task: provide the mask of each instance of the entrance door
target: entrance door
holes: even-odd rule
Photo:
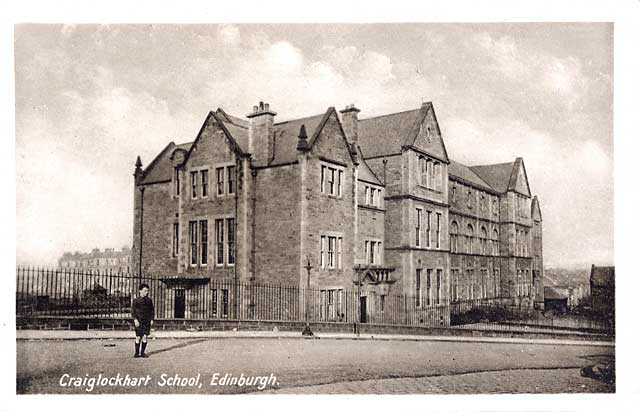
[[[366,296],[361,296],[360,299],[360,323],[367,323],[367,310],[366,306],[367,300]]]
[[[185,318],[185,293],[184,289],[176,289],[174,299],[174,318]]]

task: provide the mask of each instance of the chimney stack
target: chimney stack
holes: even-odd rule
[[[358,145],[357,144],[358,132],[358,113],[361,111],[353,105],[355,104],[350,104],[340,111],[342,115],[342,122],[344,131],[348,142],[354,146]]]
[[[269,161],[271,155],[269,148],[272,143],[274,131],[274,117],[278,114],[270,110],[269,104],[261,101],[257,106],[253,106],[253,111],[246,116],[249,120],[249,129],[248,150],[251,154],[256,165],[266,165]]]

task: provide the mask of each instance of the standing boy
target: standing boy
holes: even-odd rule
[[[135,358],[141,357],[144,358],[149,357],[145,353],[147,342],[147,337],[150,333],[153,324],[154,312],[154,308],[152,300],[148,297],[149,287],[147,284],[143,283],[139,287],[139,292],[140,296],[133,301],[131,313],[134,323],[136,336],[135,339]]]

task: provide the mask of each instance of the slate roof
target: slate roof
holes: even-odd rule
[[[309,144],[313,146],[313,141],[319,132],[319,128],[334,109],[330,108],[324,113],[307,117],[280,122],[274,124],[275,140],[275,151],[273,159],[268,164],[275,165],[297,161],[297,146],[300,127],[304,124],[309,135]],[[145,176],[141,184],[165,182],[171,180],[173,175],[173,164],[170,157],[177,148],[189,151],[195,142],[190,142],[176,145],[172,142],[167,145],[145,169]],[[210,114],[223,124],[242,152],[247,153],[248,149],[249,122],[228,114],[220,108]],[[376,177],[372,182],[380,182]]]
[[[364,157],[368,158],[378,156],[400,153],[403,145],[405,145],[407,137],[411,134],[418,119],[422,108],[417,109],[359,120],[358,123],[358,144],[361,146]]]
[[[246,128],[250,127],[249,126],[249,121],[230,115],[223,110],[222,108],[217,108],[216,112],[223,120],[229,123],[233,123],[233,124]]]
[[[171,160],[171,156],[177,146],[172,142],[170,142],[145,169],[145,175],[142,181],[142,184],[147,184],[164,182],[172,179],[173,173],[173,165]]]
[[[486,190],[493,191],[496,190],[488,184],[470,168],[460,163],[450,159],[449,170],[449,174],[476,185]]]
[[[591,278],[590,276],[591,286],[614,288],[615,283],[615,266],[592,266],[591,271]]]
[[[569,295],[569,291],[567,289],[563,288],[544,286],[544,300],[561,300],[568,299]]]
[[[357,150],[358,150],[361,159],[360,164],[364,166],[358,169],[358,179],[364,181],[382,186],[384,186],[381,180],[375,174],[370,168],[366,162],[363,157],[361,148],[358,146]]]
[[[327,113],[324,113],[308,117],[286,121],[274,124],[275,138],[275,155],[270,164],[274,165],[293,162],[297,160],[297,150],[298,136],[300,131],[300,127],[304,124],[307,131],[310,147],[313,143],[312,140],[317,130]]]
[[[503,193],[507,191],[509,187],[512,173],[514,168],[514,162],[510,162],[508,163],[504,163],[489,165],[471,166],[470,169],[495,190],[501,193]]]

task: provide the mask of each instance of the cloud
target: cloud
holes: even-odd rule
[[[612,214],[608,197],[612,194],[611,105],[611,73],[590,43],[582,45],[574,36],[570,47],[543,44],[547,36],[527,36],[527,30],[498,30],[486,25],[442,28],[431,25],[416,27],[417,39],[411,40],[411,30],[395,27],[391,37],[385,28],[355,27],[338,40],[320,33],[292,35],[297,29],[234,25],[211,26],[80,26],[74,27],[52,26],[51,32],[30,34],[27,26],[16,31],[16,95],[17,215],[20,232],[18,254],[35,259],[39,250],[51,260],[65,250],[118,247],[131,241],[131,214],[132,164],[139,153],[146,165],[169,141],[192,142],[207,112],[219,106],[242,118],[259,100],[267,101],[278,114],[277,121],[323,113],[327,107],[356,103],[364,117],[413,109],[429,99],[434,102],[450,157],[467,164],[502,162],[524,157],[533,190],[541,196],[545,221],[546,262],[562,262],[564,258],[612,253]],[[566,230],[574,230],[582,240],[566,241]],[[37,239],[25,234],[39,232]]]

